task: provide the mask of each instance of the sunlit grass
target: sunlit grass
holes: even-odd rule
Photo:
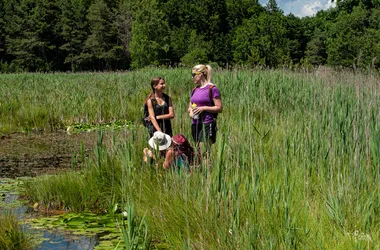
[[[33,249],[33,246],[30,242],[31,236],[26,233],[21,227],[19,223],[15,217],[11,213],[3,211],[0,215],[0,249],[9,250],[29,249]]]
[[[151,77],[158,75],[166,78],[169,93],[173,99],[176,117],[173,123],[174,133],[183,133],[190,138],[190,121],[186,112],[191,85],[189,70],[177,69],[169,70],[147,69],[142,71],[112,74],[2,75],[0,81],[7,82],[1,94],[0,118],[2,131],[27,129],[36,126],[49,129],[49,117],[55,117],[53,128],[83,121],[89,123],[109,122],[113,120],[130,120],[136,124],[120,131],[106,144],[100,138],[92,159],[79,171],[38,180],[27,188],[31,200],[77,212],[90,209],[105,209],[115,203],[132,204],[137,215],[143,216],[154,244],[174,249],[296,249],[375,249],[380,247],[380,178],[379,159],[380,151],[379,106],[379,76],[332,72],[321,75],[273,71],[223,71],[214,73],[214,82],[222,91],[224,110],[218,117],[218,142],[212,147],[213,171],[196,171],[190,175],[183,173],[158,171],[142,163],[142,150],[147,144],[147,133],[139,123],[142,115],[142,103],[148,91]],[[4,103],[16,111],[9,115],[11,109],[2,107]],[[28,105],[33,106],[33,112],[27,113]],[[14,100],[9,97],[15,93],[19,96]]]

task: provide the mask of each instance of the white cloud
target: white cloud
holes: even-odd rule
[[[323,9],[323,6],[320,1],[314,1],[316,2],[307,3],[303,5],[300,14],[300,16],[311,16],[316,14],[319,10]]]
[[[335,2],[333,3],[330,1],[326,2],[328,3],[323,3],[320,1],[315,1],[313,2],[305,3],[302,7],[301,11],[297,15],[301,17],[306,16],[311,16],[315,15],[318,11],[323,10],[325,10],[331,7],[333,7],[335,6]]]
[[[311,16],[315,15],[318,11],[323,10],[329,9],[331,7],[335,7],[336,5],[336,0],[332,4],[331,0],[297,0],[291,1],[293,0],[278,0],[278,6],[283,10],[285,15],[292,13],[296,16],[301,17],[307,16]],[[259,1],[265,6],[267,4],[262,1]]]

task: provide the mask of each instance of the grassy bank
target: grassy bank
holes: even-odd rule
[[[95,123],[115,119],[136,120],[136,125],[125,129],[116,136],[109,134],[112,143],[105,145],[100,136],[95,156],[87,161],[80,171],[39,179],[27,187],[30,199],[51,207],[55,206],[78,212],[95,208],[104,211],[118,203],[123,208],[128,204],[133,204],[137,215],[144,216],[150,234],[159,246],[175,249],[297,249],[375,249],[380,247],[380,189],[379,150],[380,140],[379,117],[379,78],[361,74],[325,72],[321,75],[292,73],[277,71],[226,71],[214,73],[214,82],[220,87],[223,97],[224,111],[218,118],[218,141],[212,148],[213,164],[212,171],[197,171],[190,175],[158,171],[142,164],[142,149],[146,146],[147,132],[138,124],[142,113],[142,101],[149,90],[149,81],[152,76],[160,75],[165,77],[175,106],[176,117],[173,123],[174,132],[190,136],[190,122],[186,112],[188,93],[191,89],[190,72],[179,69],[162,71],[157,69],[120,74],[38,75],[1,75],[0,82],[7,82],[1,94],[1,131],[11,131],[33,127],[53,128],[77,122]],[[43,117],[31,114],[34,109],[36,114],[45,113]],[[17,99],[10,98],[16,92]]]

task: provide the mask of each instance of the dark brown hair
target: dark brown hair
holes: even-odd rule
[[[150,99],[154,96],[155,92],[155,91],[154,87],[157,86],[160,80],[164,80],[165,82],[165,79],[161,77],[153,77],[151,81],[151,91],[147,98],[146,97],[145,104],[149,98]]]

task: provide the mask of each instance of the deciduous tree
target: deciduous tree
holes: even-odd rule
[[[138,68],[150,65],[170,64],[170,60],[167,56],[170,47],[169,28],[168,23],[165,21],[163,13],[159,8],[156,0],[142,0],[136,2],[133,9],[133,15],[134,19],[132,25],[132,38],[130,48],[132,63],[132,67]]]

